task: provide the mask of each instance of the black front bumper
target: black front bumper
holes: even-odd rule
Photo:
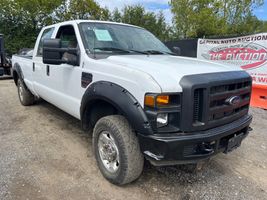
[[[248,135],[249,130],[249,126],[252,120],[252,115],[246,115],[241,118],[235,121],[228,124],[211,129],[203,131],[188,133],[155,134],[146,136],[146,135],[139,134],[140,147],[146,158],[154,165],[162,166],[165,165],[170,165],[191,163],[195,163],[201,160],[206,159],[220,152],[224,152],[226,153],[239,146],[242,140]],[[240,143],[233,148],[229,149],[229,139],[236,137],[234,136],[238,136]]]

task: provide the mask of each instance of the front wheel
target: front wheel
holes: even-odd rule
[[[22,105],[27,106],[34,104],[34,100],[35,100],[34,96],[28,89],[22,81],[23,80],[19,79],[18,80],[17,84],[18,92],[19,99]]]
[[[112,183],[117,185],[121,185],[129,183],[135,180],[139,177],[143,170],[144,158],[140,150],[139,143],[135,133],[130,126],[127,120],[122,116],[118,115],[114,115],[101,118],[97,123],[94,129],[93,134],[93,148],[96,160],[99,168],[104,177]]]

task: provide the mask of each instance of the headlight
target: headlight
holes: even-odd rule
[[[174,132],[178,132],[179,130],[180,124],[181,104],[181,100],[182,94],[180,93],[163,93],[157,94],[149,93],[145,95],[144,100],[144,109],[151,125],[153,130],[157,133],[161,133],[165,132],[169,133]]]
[[[158,114],[157,117],[157,127],[159,128],[167,125],[168,123],[168,114],[166,113],[160,113],[162,114]]]

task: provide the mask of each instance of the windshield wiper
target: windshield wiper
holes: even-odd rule
[[[156,50],[145,50],[147,51],[143,51],[150,54],[156,54],[154,55],[158,54],[162,55],[163,54],[176,55],[174,53],[162,51]]]
[[[154,54],[154,55],[158,54],[162,55],[163,54],[176,55],[174,53],[170,52],[161,51],[157,50],[147,50],[143,51],[135,50],[132,49],[128,51],[133,52],[135,52],[143,54],[150,55]]]
[[[149,55],[150,53],[145,51],[141,51],[132,49],[128,51],[133,52],[143,54]]]
[[[154,55],[159,54],[166,54],[175,55],[174,53],[166,52],[155,50],[150,50],[142,51],[131,49],[128,50],[126,49],[111,47],[95,47],[94,50],[112,51],[117,51],[125,53],[131,53],[133,52],[141,54],[149,55],[156,54]]]
[[[94,50],[98,50],[109,51],[118,51],[122,52],[129,53],[135,52],[136,53],[149,55],[150,53],[148,52],[136,50],[133,49],[129,50],[120,48],[110,47],[95,47]]]
[[[111,51],[117,51],[121,52],[130,53],[130,51],[125,49],[118,48],[112,47],[96,47],[92,49],[96,50]]]

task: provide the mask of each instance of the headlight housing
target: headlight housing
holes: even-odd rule
[[[168,132],[178,132],[179,130],[180,123],[181,103],[181,93],[156,94],[153,94],[149,93],[151,94],[146,94],[144,98],[144,106],[147,116],[154,131],[155,132],[159,133]]]
[[[168,123],[168,113],[161,113],[157,115],[157,128],[163,127],[167,125]]]

